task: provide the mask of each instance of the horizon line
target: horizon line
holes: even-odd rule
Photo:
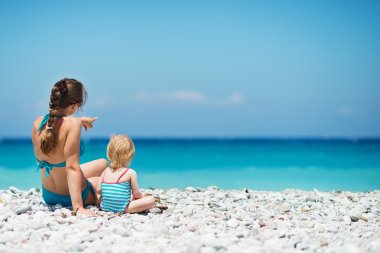
[[[131,136],[132,139],[137,140],[193,140],[269,140],[296,140],[305,141],[309,140],[340,141],[380,141],[380,136],[361,136],[357,137],[353,136],[352,137],[344,136]],[[30,140],[32,137],[22,136],[11,136],[7,137],[0,137],[0,142],[9,141],[23,141]],[[109,140],[111,136],[92,136],[90,137],[82,137],[81,139],[86,141],[97,140]]]

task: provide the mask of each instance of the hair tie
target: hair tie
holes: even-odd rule
[[[55,84],[55,86],[58,90],[57,92],[61,93],[55,95],[62,96],[60,95],[64,96],[68,93],[68,89],[66,81],[66,79],[63,79],[59,81]]]

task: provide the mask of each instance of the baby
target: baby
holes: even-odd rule
[[[109,162],[109,166],[105,169],[100,178],[97,189],[101,197],[100,207],[102,211],[107,211],[127,213],[135,213],[144,211],[153,208],[155,204],[155,198],[151,196],[143,197],[138,185],[136,172],[132,169],[128,168],[131,163],[135,153],[134,145],[131,139],[125,135],[117,135],[112,137],[107,147],[107,155]]]

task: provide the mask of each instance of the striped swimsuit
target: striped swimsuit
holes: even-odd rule
[[[105,182],[104,179],[105,171],[104,173],[101,186],[102,192],[101,196],[102,196],[101,204],[100,206],[102,210],[107,211],[116,212],[120,212],[124,213],[126,208],[130,202],[131,196],[131,189],[130,182],[118,182],[122,177],[129,169],[127,168],[120,176],[116,182]]]

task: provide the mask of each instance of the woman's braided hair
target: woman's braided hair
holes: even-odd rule
[[[74,79],[65,78],[55,83],[51,91],[49,106],[49,113],[50,117],[47,123],[45,131],[41,134],[41,144],[40,148],[44,154],[48,154],[55,149],[57,142],[56,136],[53,130],[55,125],[56,118],[63,115],[58,115],[58,110],[63,109],[73,104],[78,104],[80,108],[85,102],[87,97],[87,93],[82,83]]]

